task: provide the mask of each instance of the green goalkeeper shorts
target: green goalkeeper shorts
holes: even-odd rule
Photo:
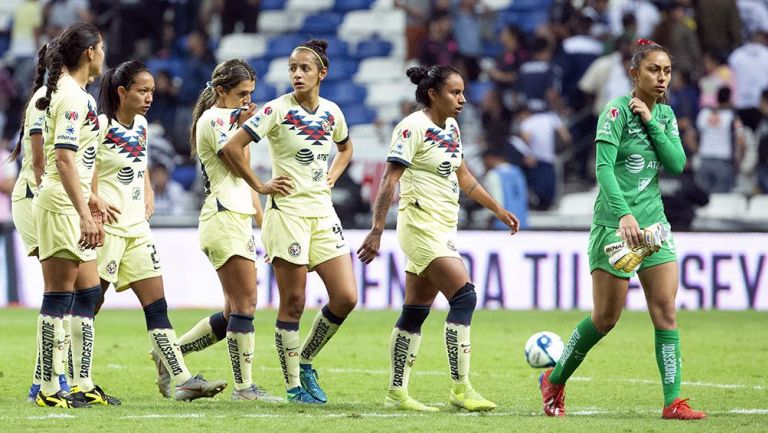
[[[608,273],[621,278],[631,278],[636,272],[625,272],[614,269],[609,262],[609,258],[604,249],[606,245],[622,241],[621,238],[616,234],[617,228],[608,227],[600,225],[593,224],[590,231],[588,251],[590,273],[597,269],[601,269]],[[659,251],[646,258],[641,264],[638,271],[669,262],[677,261],[677,257],[674,239],[670,230],[670,236]],[[670,229],[669,225],[665,223],[668,230]]]

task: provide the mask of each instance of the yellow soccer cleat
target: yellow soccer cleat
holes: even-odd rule
[[[390,409],[420,412],[438,412],[439,408],[428,406],[416,400],[408,395],[407,391],[403,390],[390,390],[385,398],[384,407]]]
[[[450,404],[458,408],[462,408],[472,412],[479,411],[489,411],[495,409],[497,405],[481,396],[478,392],[473,389],[471,385],[457,384],[452,386],[450,393]]]
[[[46,395],[41,391],[39,391],[34,399],[38,406],[45,407],[72,408],[79,408],[88,407],[88,404],[75,399],[69,394],[64,391],[59,390],[54,394],[50,395]]]
[[[117,398],[106,394],[98,385],[95,385],[93,389],[89,391],[81,391],[78,386],[72,387],[72,391],[70,394],[74,400],[82,402],[91,405],[121,405],[121,401]]]

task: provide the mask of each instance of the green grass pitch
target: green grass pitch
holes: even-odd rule
[[[526,365],[523,355],[524,342],[536,331],[550,330],[565,338],[586,312],[477,311],[473,323],[472,379],[476,389],[499,405],[497,410],[483,415],[456,411],[447,404],[450,379],[441,334],[445,311],[434,311],[424,326],[421,351],[411,378],[411,393],[420,400],[440,406],[440,413],[426,415],[387,411],[382,404],[388,380],[388,338],[398,311],[356,311],[314,362],[330,402],[320,407],[230,401],[231,387],[215,398],[188,403],[163,400],[154,384],[154,368],[147,355],[149,344],[141,311],[106,310],[97,318],[94,381],[123,400],[123,406],[70,410],[39,408],[25,401],[31,376],[36,312],[31,310],[0,309],[0,340],[5,351],[0,369],[0,423],[4,432],[26,431],[161,432],[233,431],[284,432],[463,432],[664,432],[677,431],[768,432],[768,315],[764,312],[681,312],[678,319],[682,334],[684,395],[691,398],[692,407],[709,412],[708,420],[692,422],[660,420],[662,394],[654,354],[652,326],[646,312],[626,312],[616,329],[592,350],[567,387],[567,419],[551,419],[542,415],[537,380],[539,372]],[[255,381],[274,393],[284,392],[272,336],[275,311],[256,312],[256,351],[253,371]],[[219,344],[205,351],[189,355],[186,359],[191,371],[232,382],[225,344]],[[179,310],[169,313],[179,335],[210,311]],[[301,328],[306,333],[315,312],[306,311]]]

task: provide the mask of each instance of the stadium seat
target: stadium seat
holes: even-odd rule
[[[264,83],[257,83],[254,91],[252,94],[252,101],[258,103],[263,103],[271,100],[277,97],[277,91],[275,87]]]
[[[753,196],[749,201],[748,210],[745,216],[748,220],[753,221],[768,221],[768,194],[764,194]]]
[[[398,105],[404,100],[409,100],[414,98],[415,86],[407,80],[403,74],[403,79],[397,82],[377,84],[370,85],[368,89],[368,95],[365,101],[367,106],[376,107]]]
[[[564,194],[560,199],[557,213],[565,217],[583,217],[587,216],[591,217],[593,214],[594,203],[597,196],[597,191],[593,190],[593,191]]]
[[[263,56],[267,50],[267,45],[266,38],[262,35],[258,34],[236,33],[226,35],[221,38],[220,46],[216,52],[216,57],[219,62],[234,58],[250,58]]]
[[[375,121],[377,116],[375,111],[361,104],[356,105],[351,105],[342,107],[346,121],[349,126],[364,124],[369,124]]]
[[[267,48],[264,56],[270,58],[288,57],[296,46],[304,42],[304,38],[297,35],[284,35],[271,38],[267,44]]]
[[[334,0],[287,0],[285,9],[292,11],[305,11],[312,12],[331,9],[334,3]]]
[[[326,52],[332,65],[335,65],[337,60],[348,60],[350,56],[349,49],[349,44],[345,41],[336,36],[330,35],[324,38],[328,41],[328,47]]]
[[[265,11],[276,10],[281,10],[285,9],[286,4],[286,0],[261,0],[260,5],[261,12]]]
[[[287,88],[291,84],[288,66],[289,58],[287,57],[280,57],[272,59],[270,63],[267,71],[263,78],[264,81],[275,86],[278,90]]]
[[[514,0],[484,0],[484,5],[486,5],[490,10],[495,11],[499,11],[507,9]]]
[[[258,23],[259,33],[273,35],[296,31],[300,28],[304,21],[305,14],[297,11],[272,10],[263,11],[259,14]]]
[[[158,59],[150,59],[145,62],[147,66],[153,74],[155,74],[163,70],[167,71],[172,77],[177,78],[181,77],[183,72],[183,60],[178,58]]]
[[[324,11],[316,14],[306,16],[304,21],[300,29],[300,32],[316,37],[323,35],[328,35],[335,34],[337,29],[343,20],[345,14],[336,12]]]
[[[348,12],[354,10],[369,9],[374,2],[374,0],[335,0],[333,8],[334,11],[343,12]]]
[[[323,84],[321,87],[321,96],[334,102],[341,106],[353,104],[359,104],[366,99],[366,90],[364,87],[354,84],[349,81],[343,81],[343,82]]]
[[[260,58],[252,58],[248,60],[249,65],[253,68],[255,72],[257,77],[257,81],[260,81],[266,74],[268,70],[270,63],[270,59]]]
[[[380,84],[385,81],[398,80],[405,80],[404,69],[404,65],[402,59],[395,59],[388,57],[382,57],[378,58],[369,58],[361,61],[357,74],[354,77],[355,82],[361,83]]]
[[[360,41],[357,45],[354,56],[359,59],[363,59],[371,57],[385,57],[390,55],[393,48],[393,44],[386,40],[381,39],[378,34],[374,34],[372,38],[366,40]]]
[[[708,205],[697,210],[696,215],[699,217],[715,219],[735,219],[740,218],[747,213],[747,199],[742,193],[714,193],[710,195]]]
[[[358,41],[372,36],[386,29],[386,34],[391,35],[397,35],[402,39],[405,29],[405,11],[399,10],[358,10],[347,13],[338,31],[338,35],[346,40],[353,41]]]
[[[351,79],[357,71],[358,67],[358,63],[356,60],[346,59],[337,59],[329,54],[331,64],[324,82],[329,83],[339,81],[347,81]]]

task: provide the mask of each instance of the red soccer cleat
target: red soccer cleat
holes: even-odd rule
[[[565,385],[553,384],[549,382],[549,377],[554,369],[550,368],[541,374],[539,379],[542,396],[543,408],[546,415],[549,416],[565,417],[565,409],[564,405],[565,395]]]
[[[676,398],[673,402],[664,408],[662,412],[662,418],[665,419],[692,420],[704,419],[707,415],[703,412],[694,410],[687,404],[688,399]]]

